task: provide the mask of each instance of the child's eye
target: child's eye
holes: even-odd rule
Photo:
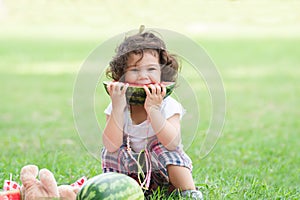
[[[148,70],[150,71],[154,71],[159,69],[159,66],[154,65],[150,65],[149,67],[148,65]]]
[[[139,70],[135,68],[133,68],[128,71],[134,72],[138,72]]]

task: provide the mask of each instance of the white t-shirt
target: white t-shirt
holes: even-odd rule
[[[145,148],[146,144],[147,146],[147,141],[151,141],[156,135],[151,126],[150,122],[147,120],[139,124],[133,124],[130,116],[130,112],[128,107],[127,106],[124,112],[124,125],[123,130],[126,137],[129,135],[131,148],[136,152],[138,152]],[[185,110],[180,103],[173,98],[169,96],[164,99],[161,106],[160,110],[163,116],[167,119],[171,117],[176,114],[180,114],[180,120],[185,113]],[[110,115],[112,110],[112,106],[111,102],[107,108],[106,108],[104,112],[106,115]]]

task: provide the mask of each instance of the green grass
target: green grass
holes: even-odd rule
[[[213,151],[204,159],[199,159],[199,143],[195,142],[187,151],[193,160],[194,164],[194,176],[196,184],[203,192],[206,199],[298,199],[300,195],[299,187],[300,159],[298,148],[300,144],[298,133],[300,126],[297,106],[300,89],[298,80],[299,74],[298,64],[300,53],[297,49],[300,42],[299,38],[235,39],[213,40],[200,37],[197,41],[206,49],[218,67],[223,79],[227,97],[227,111],[225,127],[222,135]],[[9,40],[4,38],[8,45],[1,45],[0,52],[6,52],[2,58],[1,65],[0,133],[1,137],[0,188],[11,172],[14,180],[19,181],[19,173],[22,166],[31,163],[35,164],[42,168],[47,168],[53,171],[59,184],[72,182],[84,175],[91,177],[102,172],[100,161],[88,154],[82,145],[75,129],[72,110],[72,95],[77,69],[93,47],[92,41],[82,42],[63,42],[59,41],[41,42],[23,40]],[[7,48],[16,43],[24,44],[22,54],[16,50],[16,59]],[[203,116],[198,132],[204,132],[208,125],[209,117]],[[45,66],[55,66],[55,64],[62,66],[69,66],[68,70],[53,69],[53,72],[43,68]],[[53,48],[54,44],[69,53],[65,54],[57,53]],[[99,120],[103,123],[105,117],[98,111]],[[45,54],[45,60],[39,58]],[[203,113],[209,113],[208,107]],[[29,58],[25,63],[22,58]],[[71,68],[69,63],[75,63]],[[197,82],[191,82],[195,87]],[[192,106],[186,105],[187,109]],[[13,64],[8,67],[9,62]]]

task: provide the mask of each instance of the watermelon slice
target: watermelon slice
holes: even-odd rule
[[[129,84],[129,87],[127,88],[126,95],[127,102],[131,105],[143,105],[145,101],[146,97],[146,93],[143,87],[143,85],[133,84]],[[170,95],[173,91],[175,87],[175,82],[163,82],[160,84],[164,84],[166,87],[166,94],[164,98],[165,98]],[[107,81],[104,81],[103,84],[105,89],[108,95],[107,85],[111,82]],[[148,83],[147,85],[149,85]],[[151,89],[150,90],[151,92]]]

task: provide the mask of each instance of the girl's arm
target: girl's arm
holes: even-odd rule
[[[112,113],[111,115],[107,115],[107,122],[105,127],[103,133],[102,137],[103,143],[106,149],[110,152],[114,152],[118,150],[122,144],[123,142],[123,123],[124,125],[123,113],[118,114],[116,113]]]
[[[166,89],[165,86],[156,84],[154,85],[150,85],[151,91],[150,91],[148,87],[144,86],[147,96],[144,106],[150,120],[151,125],[157,136],[159,141],[169,150],[175,150],[178,145],[179,145],[181,140],[180,127],[180,118],[179,114],[176,114],[169,118],[170,119],[165,119],[162,115],[160,111],[160,106],[166,93]]]
[[[126,101],[125,94],[128,84],[118,83],[119,82],[116,82],[112,83],[107,86],[112,102],[112,110],[111,115],[107,115],[107,122],[103,132],[102,138],[103,142],[104,145],[109,152],[114,152],[118,150],[122,144],[123,142],[123,136],[124,114],[124,110],[126,105]]]
[[[176,114],[169,118],[170,119],[165,119],[162,115],[159,109],[159,108],[154,109],[154,108],[150,110],[149,116],[152,127],[156,134],[158,139],[161,143],[164,146],[169,150],[175,150],[178,145],[179,145],[181,141],[180,124],[180,119],[179,114]]]

